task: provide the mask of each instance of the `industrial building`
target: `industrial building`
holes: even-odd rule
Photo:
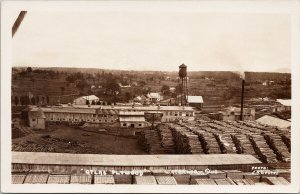
[[[122,127],[128,127],[128,126],[136,128],[144,127],[149,126],[145,123],[152,123],[153,119],[155,123],[160,122],[174,122],[179,120],[186,121],[190,121],[194,120],[194,111],[193,107],[181,106],[103,106],[97,105],[90,107],[86,105],[75,105],[71,106],[65,105],[60,106],[44,107],[39,108],[34,106],[28,111],[33,113],[36,112],[42,113],[45,117],[44,120],[47,122],[58,122],[65,123],[63,122],[74,123],[82,122],[98,124],[109,123],[116,123],[120,122]],[[33,115],[37,115],[37,113]]]
[[[187,101],[189,106],[190,106],[201,109],[203,106],[203,100],[202,96],[189,96],[191,95],[187,96]]]

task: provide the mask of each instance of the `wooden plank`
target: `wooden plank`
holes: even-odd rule
[[[155,185],[157,184],[156,180],[154,176],[134,176],[134,184],[143,185]]]
[[[70,182],[70,175],[49,175],[48,179],[47,184],[69,184]]]
[[[114,175],[114,178],[115,184],[132,184],[133,180],[133,176],[131,175]]]
[[[177,183],[177,184],[181,184],[188,185],[190,184],[190,178],[191,176],[187,174],[174,174],[173,176],[175,179]]]
[[[161,185],[177,185],[177,183],[174,177],[170,176],[155,176],[155,178],[158,184]]]
[[[90,175],[71,175],[70,184],[91,184],[91,181],[92,179]]]
[[[12,184],[23,184],[26,176],[25,174],[13,174],[11,178],[12,178]]]
[[[213,180],[215,179],[195,179],[197,185],[217,185],[215,181]]]
[[[29,173],[26,177],[24,183],[25,184],[46,184],[49,174],[43,173]]]
[[[287,180],[282,177],[267,177],[263,180],[267,180],[264,182],[266,182],[272,185],[288,185],[290,184]]]
[[[114,177],[111,175],[103,176],[99,175],[95,175],[94,178],[94,184],[115,184]]]

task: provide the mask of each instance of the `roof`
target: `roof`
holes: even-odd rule
[[[190,154],[178,155],[174,154],[170,155],[119,155],[93,154],[82,154],[60,153],[32,152],[12,152],[12,163],[27,164],[45,164],[52,165],[56,164],[65,165],[86,165],[109,166],[192,166],[199,165],[203,166],[222,165],[249,164],[260,164],[261,162],[252,155],[236,154],[195,154]]]
[[[100,99],[96,96],[94,95],[91,95],[87,96],[83,96],[81,97],[87,100],[98,100]]]
[[[65,105],[57,107],[55,106],[49,107],[41,107],[41,108],[45,113],[48,112],[56,112],[83,113],[96,114],[96,110],[101,108],[101,110],[105,110],[126,111],[130,110],[135,111],[146,111],[144,112],[151,111],[158,111],[156,110],[163,111],[194,111],[194,108],[189,106],[160,106],[158,109],[158,106],[134,106],[134,108],[131,107],[133,106],[115,106],[105,105],[107,106],[99,105],[94,105],[89,107],[86,105],[74,105],[72,106]]]
[[[275,126],[281,128],[287,128],[291,126],[291,123],[292,122],[281,119],[277,118],[267,115],[264,116],[256,120],[258,122],[262,124],[270,125],[271,126]]]
[[[120,111],[119,114],[121,116],[144,116],[144,112],[136,111]]]
[[[280,99],[275,100],[285,106],[291,106],[291,99],[285,99],[287,100],[281,99]]]
[[[145,122],[145,118],[140,116],[120,116],[119,119],[120,122]]]
[[[29,117],[34,118],[46,118],[44,113],[42,109],[38,108],[36,109],[34,109],[28,112],[29,116]]]
[[[203,103],[203,99],[202,96],[187,96],[188,103]]]

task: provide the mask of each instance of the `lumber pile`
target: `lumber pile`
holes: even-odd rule
[[[266,140],[271,149],[274,151],[278,159],[283,162],[289,162],[291,161],[290,154],[287,147],[286,146],[283,142],[280,136],[276,134],[271,133],[267,133],[264,137]]]
[[[158,128],[157,129],[159,137],[161,143],[161,147],[162,147],[165,153],[170,154],[174,154],[175,152],[176,147],[172,134],[172,132],[168,125],[160,125],[156,127]]]
[[[175,126],[171,128],[172,132],[176,145],[178,154],[194,154],[203,153],[203,151],[197,135],[196,135],[189,131],[186,127]]]
[[[254,150],[252,145],[249,139],[246,135],[242,134],[234,134],[236,135],[232,135],[232,138],[236,146],[237,150],[239,154],[250,154],[256,157],[258,157]]]
[[[258,134],[252,134],[250,138],[252,144],[255,150],[255,151],[259,156],[262,161],[268,163],[273,163],[277,162],[276,155],[273,151],[268,145],[266,141],[262,135]]]
[[[153,130],[145,130],[141,132],[141,134],[138,139],[139,144],[142,145],[143,148],[147,153],[152,154],[163,154],[165,153],[163,148],[161,147],[161,143],[159,139],[159,137],[157,131]]]

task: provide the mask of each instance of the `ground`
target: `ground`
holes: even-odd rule
[[[47,128],[47,130],[33,130],[27,127],[21,127],[21,130],[17,130],[13,129],[12,135],[17,138],[12,139],[12,151],[42,151],[62,153],[80,153],[85,154],[89,153],[96,154],[146,154],[139,145],[137,139],[134,137],[125,137],[119,136],[117,137],[102,130],[90,130],[78,128],[72,128],[67,126],[61,125],[52,125]],[[20,131],[27,135],[23,136],[19,136]]]

